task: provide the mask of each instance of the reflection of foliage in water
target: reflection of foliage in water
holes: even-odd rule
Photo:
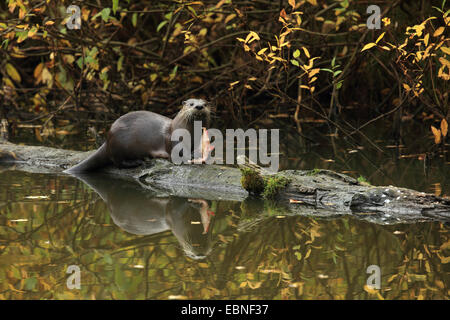
[[[450,238],[448,228],[438,223],[389,226],[380,226],[358,221],[350,217],[333,220],[318,220],[308,217],[297,217],[268,214],[264,205],[243,207],[246,218],[241,218],[241,204],[220,202],[217,206],[213,232],[214,248],[207,260],[195,261],[187,258],[174,236],[169,232],[148,236],[133,236],[121,230],[113,224],[103,202],[81,183],[70,178],[47,175],[32,175],[15,172],[2,173],[0,197],[0,299],[105,299],[164,299],[175,296],[191,298],[242,299],[254,298],[273,299],[376,299],[380,297],[363,290],[367,278],[366,269],[371,264],[380,265],[382,274],[381,296],[388,299],[448,299]],[[74,264],[81,266],[81,290],[66,289],[67,267]],[[51,199],[26,199],[30,195],[48,195]]]

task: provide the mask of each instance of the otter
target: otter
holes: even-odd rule
[[[127,113],[116,120],[112,125],[107,135],[106,142],[101,145],[93,154],[83,161],[64,172],[70,173],[94,171],[106,166],[112,164],[120,168],[129,168],[138,166],[142,164],[145,158],[161,158],[170,159],[172,149],[179,141],[172,142],[171,139],[172,132],[177,129],[185,129],[189,131],[191,135],[191,144],[192,152],[195,145],[200,144],[194,140],[194,121],[202,121],[202,126],[209,127],[210,115],[210,110],[209,105],[205,100],[199,99],[189,99],[183,102],[182,108],[173,120],[160,114],[148,111],[138,111]],[[200,139],[204,139],[203,135]]]

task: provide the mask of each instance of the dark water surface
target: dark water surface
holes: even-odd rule
[[[32,174],[0,167],[0,299],[299,299],[450,299],[450,233],[448,224],[424,222],[413,224],[377,225],[349,216],[333,219],[324,219],[307,216],[289,216],[282,207],[262,202],[230,202],[170,197],[156,198],[136,184],[94,175],[78,179],[66,175]],[[445,196],[450,196],[449,160],[438,156],[425,165],[419,153],[432,147],[427,131],[413,134],[424,139],[409,139],[405,132],[404,147],[394,148],[395,142],[389,140],[389,128],[371,126],[364,132],[371,140],[330,135],[325,127],[309,132],[316,142],[303,144],[289,129],[282,131],[281,168],[309,169],[324,168],[346,173],[355,177],[363,176],[374,185],[394,185]],[[368,278],[367,267],[377,264],[381,271],[381,289],[377,291],[365,287]],[[72,265],[79,266],[81,273],[81,289],[69,289],[67,269]],[[52,141],[54,145],[77,148],[77,144]]]

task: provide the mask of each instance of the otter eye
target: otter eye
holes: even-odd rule
[[[190,103],[191,108],[193,106],[195,105],[192,103]]]

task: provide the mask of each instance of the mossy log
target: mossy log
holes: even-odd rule
[[[277,201],[277,206],[283,206],[292,214],[326,217],[350,215],[376,223],[389,224],[436,220],[450,223],[450,199],[408,189],[391,186],[385,187],[371,186],[345,175],[327,170],[302,171],[298,170],[285,170],[277,173],[275,177],[284,177],[289,182],[286,187],[279,189],[277,194],[270,197]],[[241,172],[239,168],[216,165],[175,165],[164,159],[150,159],[142,166],[131,169],[119,169],[111,166],[104,168],[103,172],[122,178],[137,181],[142,187],[153,191],[157,196],[165,196],[169,195],[210,200],[224,200],[241,201],[249,197],[249,193],[241,185]],[[3,168],[40,173],[61,173],[66,169],[84,159],[93,151],[85,152],[65,150],[39,146],[27,146],[3,142],[0,146],[0,162]]]

